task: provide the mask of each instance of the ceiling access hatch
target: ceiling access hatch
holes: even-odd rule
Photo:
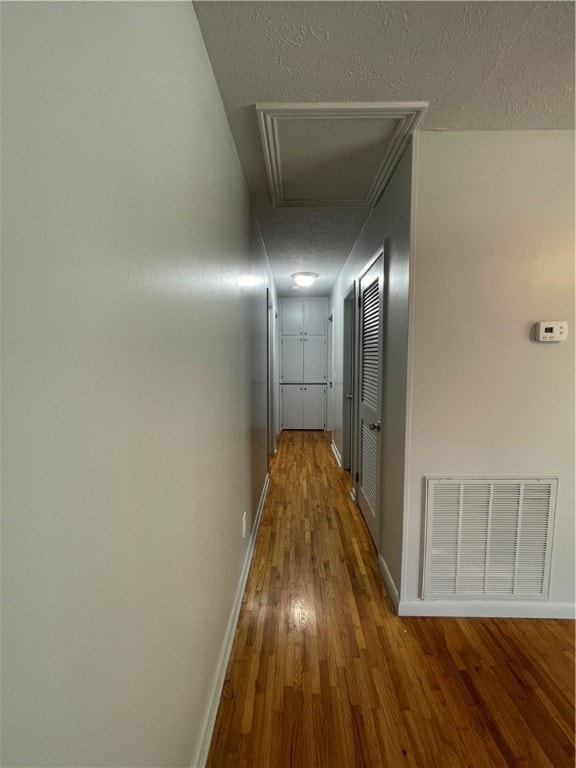
[[[414,131],[426,110],[427,103],[422,103],[257,104],[256,107],[272,204],[277,207],[291,206],[300,207],[348,206],[374,207]]]

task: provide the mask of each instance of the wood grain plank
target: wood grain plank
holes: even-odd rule
[[[283,432],[270,469],[270,485],[236,633],[207,764],[208,768],[354,768],[362,766],[378,768],[574,768],[574,623],[569,621],[398,617],[394,614],[378,569],[376,553],[360,512],[348,496],[349,476],[336,466],[331,449],[329,432]]]

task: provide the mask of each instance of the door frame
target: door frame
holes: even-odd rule
[[[360,288],[361,279],[374,265],[381,256],[383,260],[383,281],[381,343],[382,368],[381,374],[380,409],[381,433],[377,496],[377,516],[378,530],[381,530],[381,519],[382,513],[381,504],[385,457],[385,435],[386,425],[385,402],[385,391],[387,351],[387,321],[389,298],[390,255],[390,237],[383,241],[382,245],[357,276],[353,284],[354,294],[354,313],[355,317],[354,328],[354,364],[353,375],[354,379],[353,398],[354,406],[351,475],[352,483],[351,496],[357,505],[359,500],[360,414],[360,393],[359,389],[360,373],[360,334],[361,314],[359,310]],[[375,542],[378,551],[380,544]]]
[[[355,351],[356,347],[355,340],[356,305],[356,287],[354,283],[343,299],[343,380],[342,403],[342,468],[350,472],[352,477],[354,446],[355,414]],[[351,492],[354,485],[351,481]]]
[[[275,333],[276,317],[272,294],[269,288],[267,288],[267,447],[268,461],[274,456],[276,449],[276,404],[275,399],[276,395],[275,376]]]

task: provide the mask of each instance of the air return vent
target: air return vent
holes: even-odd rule
[[[518,478],[494,479],[472,478],[427,478],[425,550],[423,597],[443,599],[540,599],[548,597],[551,548],[558,478]]]

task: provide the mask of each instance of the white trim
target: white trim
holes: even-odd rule
[[[408,570],[410,564],[410,557],[411,489],[412,416],[413,406],[414,350],[415,322],[415,298],[416,294],[415,273],[415,263],[417,252],[416,226],[418,203],[418,189],[419,133],[417,132],[412,136],[410,238],[409,255],[408,336],[407,341],[407,383],[405,421],[404,488],[402,551],[400,595],[400,604],[404,602],[406,595],[406,589]]]
[[[255,105],[262,143],[271,200],[274,207],[293,206],[299,207],[306,206],[374,206],[381,195],[407,145],[409,139],[421,120],[428,106],[428,102],[350,102],[346,103],[290,103],[284,104],[264,103]],[[355,200],[330,199],[324,200],[308,199],[286,200],[284,195],[281,153],[278,127],[279,121],[287,119],[348,119],[350,118],[394,118],[399,120],[395,133],[387,146],[383,147],[383,156],[369,191],[364,198]]]
[[[542,603],[515,601],[485,601],[423,600],[404,600],[399,603],[398,616],[461,617],[527,618],[560,619],[574,619],[576,615],[576,605],[569,603]]]
[[[399,607],[400,603],[398,590],[393,580],[383,556],[379,552],[378,557],[378,562],[379,568],[385,583],[388,594],[397,613],[399,613]]]
[[[342,468],[341,456],[335,443],[332,439],[331,447],[336,460],[339,467]]]
[[[235,633],[254,550],[256,538],[264,506],[269,485],[269,476],[267,473],[259,503],[255,521],[251,534],[225,634],[217,664],[200,732],[200,736],[194,758],[191,764],[191,768],[204,768],[208,755],[221,696]]]

